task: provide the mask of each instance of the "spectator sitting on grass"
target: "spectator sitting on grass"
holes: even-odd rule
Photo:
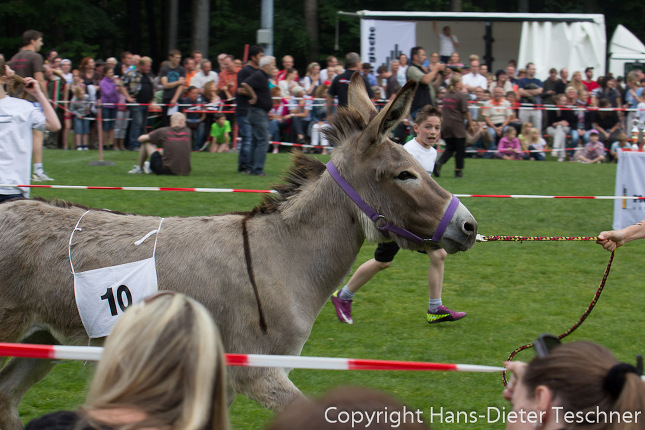
[[[589,131],[589,142],[585,145],[583,150],[578,156],[578,161],[585,164],[602,163],[605,159],[605,148],[603,143],[599,139],[599,133],[597,129],[593,129]]]
[[[231,124],[226,118],[225,114],[220,113],[216,115],[216,121],[211,125],[210,135],[211,139],[209,152],[213,153],[218,152],[216,153],[228,152],[230,142]]]
[[[506,160],[522,160],[522,150],[521,145],[519,140],[516,136],[516,130],[512,127],[508,127],[505,132],[503,137],[501,138],[498,146],[498,150],[495,154],[495,158],[498,158]]]
[[[638,144],[630,144],[628,141],[627,135],[622,132],[617,135],[617,141],[613,142],[610,149],[610,153],[616,163],[619,156],[622,151],[638,150]]]
[[[132,174],[143,173],[154,173],[158,175],[189,175],[191,168],[190,164],[191,146],[191,131],[186,125],[186,117],[183,113],[175,112],[170,117],[170,127],[163,127],[152,132],[139,137],[138,140],[141,144],[139,155],[139,164],[128,172]],[[157,145],[162,147],[158,150]]]
[[[547,146],[545,140],[541,137],[538,128],[530,128],[528,132],[528,137],[527,142],[529,151],[531,151],[529,157],[524,157],[538,161],[545,161],[545,155],[544,150]]]

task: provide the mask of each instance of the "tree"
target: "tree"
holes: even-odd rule
[[[305,24],[310,40],[310,47],[309,51],[312,59],[318,59],[320,54],[319,47],[319,38],[318,15],[318,7],[317,0],[304,0],[304,14]]]
[[[206,57],[214,58],[219,53],[228,53],[240,58],[244,51],[244,44],[256,44],[256,32],[260,27],[261,9],[259,0],[193,0],[189,2],[174,0],[4,0],[0,9],[0,24],[3,30],[0,40],[0,51],[9,57],[21,47],[21,33],[30,28],[44,32],[44,50],[55,48],[62,55],[77,64],[84,55],[104,59],[126,50],[152,57],[156,67],[164,60],[171,41],[167,37],[172,27],[177,28],[171,43],[185,54],[194,49],[204,51]],[[339,17],[336,13],[340,10],[352,12],[366,8],[365,0],[274,0],[274,52],[278,58],[286,54],[292,54],[300,71],[311,61],[324,62],[325,57],[332,54],[342,58],[347,51],[360,51],[360,20],[352,17]],[[529,13],[601,13],[605,15],[608,40],[617,24],[623,24],[638,37],[645,41],[645,22],[641,18],[642,4],[636,0],[623,0],[619,2],[602,2],[598,0],[526,0]],[[449,11],[460,4],[463,11],[503,12],[518,12],[519,0],[401,0],[394,5],[390,0],[371,0],[368,7],[373,10],[433,11]],[[339,27],[339,44],[336,50],[335,39],[337,22]],[[169,14],[172,5],[177,5],[176,12]],[[170,25],[170,18],[176,20],[176,25]]]
[[[205,54],[208,52],[209,42],[209,0],[193,0],[192,4],[193,12],[192,10],[193,23],[191,37],[191,50],[198,50]]]

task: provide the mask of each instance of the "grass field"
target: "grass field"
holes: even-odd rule
[[[558,334],[569,328],[587,307],[598,286],[610,254],[591,242],[546,243],[542,242],[495,242],[478,244],[470,251],[447,258],[443,298],[447,307],[468,312],[468,317],[458,322],[430,326],[425,322],[427,257],[419,253],[400,252],[391,269],[380,274],[354,298],[354,326],[340,324],[330,303],[321,311],[302,355],[501,365],[512,350],[546,332]],[[426,421],[435,429],[502,429],[503,422],[489,423],[485,417],[488,407],[511,409],[502,398],[501,374],[417,372],[355,372],[294,370],[290,377],[306,394],[315,396],[341,384],[363,385],[387,391],[411,407],[423,409]],[[87,166],[97,156],[96,152],[45,150],[44,158],[46,171],[58,184],[116,186],[225,187],[267,189],[277,182],[288,163],[288,154],[267,155],[267,178],[251,177],[236,173],[236,154],[193,154],[193,173],[187,177],[162,177],[126,174],[137,158],[134,152],[107,153],[105,158],[115,162],[113,167]],[[498,160],[467,160],[464,179],[452,178],[452,159],[437,182],[453,193],[482,194],[613,195],[616,165],[590,165],[550,162],[509,162]],[[612,201],[595,200],[550,200],[466,198],[462,201],[478,220],[481,235],[594,236],[612,226]],[[639,337],[645,321],[641,306],[645,299],[642,278],[642,259],[645,249],[645,241],[631,243],[619,250],[604,293],[591,316],[568,340],[591,339],[611,348],[621,360],[633,362],[636,354],[644,352]],[[61,198],[96,207],[161,216],[205,215],[252,208],[260,199],[258,194],[44,190],[33,190],[32,196]],[[29,392],[19,409],[24,421],[54,410],[73,408],[82,402],[91,370],[80,363],[63,363]],[[231,416],[235,430],[262,429],[273,414],[250,401],[239,396],[232,405]],[[446,411],[473,411],[484,416],[476,422],[442,423],[436,414],[441,406]],[[372,257],[375,245],[365,243],[353,267]],[[518,359],[531,359],[532,351],[519,354]]]

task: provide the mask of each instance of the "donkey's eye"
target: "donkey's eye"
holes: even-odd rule
[[[402,171],[396,178],[399,180],[407,180],[416,179],[416,176],[413,174],[407,171]]]

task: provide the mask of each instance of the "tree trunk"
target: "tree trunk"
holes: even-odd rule
[[[168,50],[173,49],[178,49],[178,0],[167,0],[167,4],[166,13],[168,26],[167,29],[167,36]]]
[[[157,20],[155,12],[159,10],[157,9],[155,0],[146,0],[146,16],[149,38],[148,44],[149,48],[148,54],[154,61],[155,67],[158,67],[161,57],[163,57],[162,51],[162,47],[158,42]]]
[[[304,0],[304,15],[305,23],[310,40],[309,56],[308,61],[318,61],[320,53],[319,48],[319,37],[318,14],[318,7],[317,0]]]
[[[140,0],[132,0],[127,2],[128,19],[129,27],[127,31],[127,43],[126,48],[131,51],[136,52],[140,52],[141,48],[141,35],[138,29],[141,23],[141,4]]]
[[[191,45],[191,50],[197,50],[202,52],[204,58],[209,58],[209,19],[210,15],[209,4],[209,0],[193,0],[192,5],[192,16]]]
[[[462,0],[451,0],[451,11],[454,12],[462,12]]]

